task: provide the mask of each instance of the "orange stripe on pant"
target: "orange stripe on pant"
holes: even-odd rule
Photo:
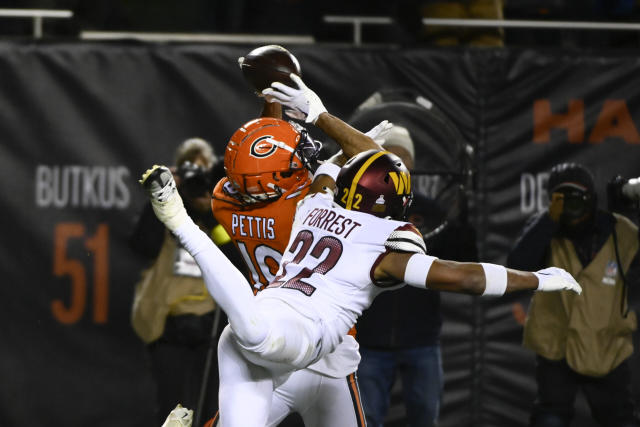
[[[204,427],[214,427],[219,417],[219,410],[214,417],[206,422],[203,426]],[[195,427],[197,427],[196,425]]]
[[[365,427],[366,423],[361,401],[355,373],[351,373],[347,378],[348,383],[357,419],[358,427]]]

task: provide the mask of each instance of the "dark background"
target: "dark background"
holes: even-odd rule
[[[301,61],[305,82],[320,95],[329,111],[345,119],[373,92],[382,88],[409,87],[433,101],[460,131],[463,141],[475,150],[471,160],[472,179],[466,193],[482,261],[502,263],[528,215],[544,207],[544,173],[558,161],[580,161],[595,171],[601,204],[605,202],[605,183],[615,175],[640,176],[640,139],[636,137],[640,123],[640,72],[636,33],[600,35],[598,43],[588,44],[594,33],[558,33],[554,47],[541,36],[506,33],[507,48],[432,47],[404,33],[395,46],[366,45],[358,49],[335,41],[350,41],[350,33],[328,30],[313,17],[307,21],[291,19],[299,13],[317,12],[305,2],[233,2],[239,9],[239,28],[228,18],[217,24],[216,6],[229,15],[234,9],[224,2],[156,2],[151,10],[144,2],[8,2],[5,7],[69,7],[78,12],[74,21],[45,23],[45,39],[36,41],[27,37],[31,30],[29,21],[1,21],[0,62],[0,198],[4,236],[0,245],[2,273],[0,324],[0,426],[149,426],[153,387],[141,342],[132,331],[129,321],[133,290],[143,263],[126,246],[126,239],[146,199],[136,180],[153,163],[171,163],[176,144],[193,135],[210,140],[220,154],[236,127],[259,113],[260,103],[242,79],[235,60],[257,45],[239,45],[76,41],[79,29],[220,32],[259,31],[269,19],[281,19],[278,33],[300,34],[302,23],[320,41],[313,45],[286,45]],[[522,314],[530,295],[518,294],[494,300],[447,294],[443,297],[445,390],[441,426],[525,426],[534,394],[533,355],[520,347]],[[547,101],[553,115],[568,115],[570,102],[580,101],[584,138],[570,141],[566,130],[553,128],[545,140],[534,142],[534,104]],[[557,6],[542,13],[539,7],[522,8],[514,17],[570,18],[561,2],[548,2]],[[417,167],[428,170],[427,156],[435,143],[447,148],[447,141],[417,141]],[[395,394],[388,426],[402,425],[403,411]],[[581,400],[575,426],[590,426]],[[598,15],[599,19],[632,19],[636,4],[626,16]],[[640,396],[640,381],[634,371],[634,395]],[[277,11],[284,4],[291,12],[287,19]],[[592,137],[596,128],[605,131],[603,138]]]
[[[75,37],[82,31],[114,31],[245,34],[265,34],[312,35],[318,42],[349,43],[354,39],[350,25],[324,23],[323,17],[327,15],[390,16],[395,22],[390,26],[363,25],[363,41],[371,43],[428,44],[422,33],[420,19],[423,15],[423,6],[438,1],[455,1],[451,0],[400,0],[396,1],[376,0],[327,0],[320,2],[308,0],[106,0],[3,0],[0,4],[2,8],[66,9],[75,12],[72,20],[47,19],[44,23],[44,33],[49,36],[62,37]],[[495,3],[501,5],[505,19],[580,21],[638,22],[640,15],[640,2],[636,0],[500,0]],[[537,30],[512,28],[504,31],[506,44],[513,46],[547,46],[568,48],[583,47],[591,48],[606,47],[639,47],[640,39],[636,31],[593,31],[558,29]],[[0,18],[0,36],[17,37],[32,34],[32,25],[28,19],[12,19]]]

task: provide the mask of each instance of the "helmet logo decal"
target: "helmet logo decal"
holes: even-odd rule
[[[383,212],[387,209],[385,204],[386,202],[384,198],[384,195],[381,194],[376,200],[374,204],[371,208],[373,212],[379,212],[377,213]]]
[[[397,194],[400,195],[410,192],[410,179],[408,175],[404,172],[398,173],[394,171],[388,173],[393,181]]]
[[[272,140],[273,136],[269,135],[265,135],[258,138],[251,143],[250,150],[250,156],[257,158],[265,158],[270,156],[277,151],[278,145]]]

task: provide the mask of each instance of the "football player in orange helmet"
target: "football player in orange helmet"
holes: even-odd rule
[[[226,148],[224,160],[226,175],[215,187],[212,200],[212,211],[217,221],[223,225],[243,256],[252,282],[257,290],[264,288],[275,276],[282,253],[288,241],[296,205],[309,191],[312,166],[317,160],[322,144],[312,139],[305,128],[293,122],[289,122],[277,117],[262,117],[247,122],[232,135]],[[325,112],[315,124],[336,140],[345,154],[340,154],[329,160],[334,163],[344,162],[347,157],[368,149],[380,149],[372,138],[386,132],[390,126],[387,122],[383,122],[365,134],[353,129],[341,120]],[[281,106],[271,97],[264,110],[275,116],[281,116]],[[331,167],[332,163],[328,163],[323,168]]]
[[[238,248],[247,266],[251,281],[257,290],[267,286],[275,274],[282,252],[288,241],[296,204],[307,193],[311,180],[308,166],[317,157],[321,144],[310,139],[305,131],[290,123],[277,118],[262,117],[248,122],[235,132],[228,143],[225,153],[225,164],[226,176],[215,187],[212,200],[212,210],[214,215],[223,226]]]

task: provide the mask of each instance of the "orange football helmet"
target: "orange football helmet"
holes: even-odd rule
[[[227,177],[238,192],[238,196],[246,203],[251,203],[276,199],[289,190],[302,187],[310,183],[309,165],[318,155],[322,144],[311,139],[304,128],[297,125],[280,119],[264,117],[249,121],[237,130],[229,141],[225,152],[224,163]]]

